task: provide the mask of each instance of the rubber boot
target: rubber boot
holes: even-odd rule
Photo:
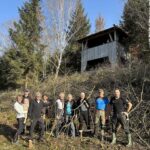
[[[113,133],[113,138],[111,143],[112,145],[116,144],[116,135],[117,134]]]
[[[104,139],[104,130],[101,130],[101,140],[103,143]]]
[[[132,141],[131,134],[127,134],[128,142],[129,143],[125,146],[127,147],[131,147],[132,145]]]

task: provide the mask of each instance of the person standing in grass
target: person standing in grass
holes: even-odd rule
[[[101,139],[103,142],[104,138],[104,131],[106,123],[106,108],[108,107],[109,101],[107,97],[104,97],[104,91],[103,89],[99,89],[99,95],[96,99],[95,104],[95,110],[96,108],[95,113],[95,117],[94,132],[94,136],[97,137],[98,137],[99,127],[100,126],[101,126]],[[100,125],[99,124],[100,122]]]
[[[49,98],[47,94],[44,94],[42,98],[44,104],[47,104],[48,106],[43,108],[42,111],[43,116],[42,114],[42,116],[44,120],[45,126],[45,130],[47,131],[50,124],[49,117],[50,119],[50,108],[49,104],[50,106],[50,102]]]
[[[69,123],[69,128],[68,126],[69,130],[71,127],[71,136],[74,137],[75,137],[75,128],[73,120],[74,118],[73,119],[74,115],[74,109],[75,107],[73,98],[72,94],[68,94],[67,98],[67,102],[66,100],[64,106],[65,122],[67,126]]]
[[[15,135],[13,139],[13,143],[17,143],[18,142],[18,138],[23,131],[24,127],[24,123],[25,117],[23,106],[22,102],[23,98],[22,95],[18,95],[17,98],[17,100],[14,105],[14,108],[17,114],[16,119],[17,117],[18,126],[17,133],[16,131]]]
[[[65,98],[65,94],[66,93],[62,92],[59,94],[59,98],[56,100],[55,107],[55,119],[51,130],[51,134],[55,136],[56,138],[59,134],[59,132],[61,127],[64,122],[64,106]]]
[[[23,101],[23,103],[22,103],[25,117],[24,124],[25,124],[24,129],[24,131],[23,131],[25,135],[26,131],[26,126],[28,114],[29,106],[29,99],[28,98],[24,98]]]
[[[79,122],[79,132],[81,132],[82,134],[83,129],[83,125],[84,121],[85,121],[87,129],[90,129],[90,124],[89,113],[90,105],[87,99],[86,100],[86,96],[84,92],[81,92],[80,97],[77,101],[76,106],[77,107],[79,111],[78,110]]]
[[[49,118],[50,116],[50,109],[48,105],[47,107],[44,107],[42,111],[43,113],[43,117],[45,118]],[[48,104],[49,105],[50,103],[50,102],[49,98],[47,94],[44,94],[42,99],[44,104]]]
[[[38,92],[37,91],[35,100],[32,100],[29,107],[29,117],[31,120],[30,134],[30,138],[28,139],[32,140],[33,139],[33,135],[34,129],[37,124],[39,124],[39,125],[41,129],[39,137],[39,141],[44,141],[44,138],[43,140],[45,126],[44,125],[44,121],[42,117],[42,112],[43,108],[48,106],[51,104],[45,104],[42,100],[42,96],[40,92]]]
[[[130,111],[132,107],[131,101],[130,103],[129,100],[126,99],[122,97],[119,89],[116,89],[114,94],[114,98],[113,96],[110,101],[110,106],[111,104],[113,112],[112,119],[112,129],[113,135],[111,144],[116,144],[116,135],[118,124],[121,124],[127,136],[128,140],[128,142],[127,147],[131,147],[132,146],[132,142],[131,135],[129,128],[129,121],[128,114]]]

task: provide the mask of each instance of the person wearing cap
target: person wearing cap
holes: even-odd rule
[[[16,131],[15,135],[13,139],[13,143],[17,143],[18,139],[18,138],[23,131],[24,127],[24,123],[25,117],[23,108],[22,101],[23,100],[22,95],[18,95],[17,98],[17,100],[14,105],[14,108],[17,114],[16,119],[17,117],[18,126],[17,133]]]
[[[51,104],[47,103],[49,104],[45,104],[42,100],[42,96],[40,92],[38,92],[37,91],[35,100],[32,100],[29,107],[29,111],[28,115],[31,120],[31,125],[29,135],[30,133],[30,140],[32,140],[33,132],[36,125],[36,124],[40,124],[39,125],[41,129],[39,139],[39,141],[43,141],[44,131],[45,127],[44,125],[44,121],[42,117],[42,112],[43,108],[48,106]]]
[[[95,110],[96,108],[95,113],[95,117],[94,132],[94,136],[97,137],[98,137],[99,128],[99,124],[100,122],[101,130],[101,141],[105,140],[104,139],[104,132],[106,121],[106,109],[108,106],[109,102],[108,98],[104,96],[104,91],[103,89],[99,89],[99,91],[98,96],[95,101]]]

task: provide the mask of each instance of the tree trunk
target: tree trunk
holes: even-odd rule
[[[62,58],[63,54],[64,53],[60,52],[59,60],[58,61],[58,65],[56,69],[55,77],[55,81],[57,79],[59,72],[62,61]]]

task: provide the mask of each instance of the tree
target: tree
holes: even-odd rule
[[[2,55],[5,51],[5,49],[6,51],[9,46],[10,48],[11,42],[9,36],[7,33],[8,29],[13,27],[13,21],[11,20],[7,21],[6,21],[0,25],[0,55]]]
[[[74,31],[72,32],[68,32],[68,29],[69,27],[72,14],[74,13],[77,0],[71,0],[73,1],[67,0],[56,0],[58,1],[52,0],[47,0],[46,6],[47,10],[48,14],[47,12],[46,18],[48,23],[49,36],[51,37],[51,51],[56,52],[57,52],[57,57],[55,54],[56,61],[57,59],[56,68],[55,79],[53,80],[56,80],[58,76],[62,63],[63,59],[64,51],[68,45],[68,44],[72,38],[80,29],[82,25],[82,23],[80,26],[76,26],[77,28],[71,31]],[[75,26],[70,26],[70,30]]]
[[[103,17],[101,16],[100,16],[96,19],[95,24],[96,28],[96,32],[98,32],[104,30],[105,22]]]
[[[125,5],[123,16],[123,19],[121,23],[122,27],[128,32],[129,36],[128,41],[128,45],[133,49],[134,47],[138,47],[139,49],[139,58],[141,58],[145,59],[145,58],[149,52],[148,47],[148,20],[149,16],[148,11],[148,0],[145,0],[143,3],[143,0],[128,0],[126,4]],[[146,56],[145,54],[146,52]]]
[[[42,29],[40,25],[39,16],[41,12],[40,11],[40,0],[30,0],[29,2],[25,2],[23,7],[19,10],[20,18],[18,22],[14,22],[14,28],[10,28],[9,30],[9,34],[12,42],[11,47],[4,55],[1,59],[1,66],[3,66],[3,70],[1,70],[1,74],[2,74],[5,81],[6,79],[8,83],[5,83],[5,85],[9,85],[9,83],[13,84],[20,83],[18,84],[25,82],[25,86],[27,86],[28,81],[27,83],[28,78],[34,79],[39,77],[41,71],[42,57],[42,50],[45,46],[40,43],[40,38]],[[4,64],[7,63],[7,66],[2,64]]]
[[[76,71],[80,71],[81,67],[81,45],[76,41],[84,37],[88,34],[89,34],[90,30],[90,25],[89,18],[88,20],[86,13],[85,15],[84,9],[80,0],[79,0],[76,5],[75,11],[72,16],[70,22],[69,27],[67,31],[68,31],[68,37],[66,38],[70,38],[70,40],[67,47],[66,48],[64,53],[63,66],[64,66],[68,69],[66,70]],[[78,29],[80,30],[77,30]],[[73,34],[74,33],[76,34]],[[71,36],[72,35],[74,36]]]

